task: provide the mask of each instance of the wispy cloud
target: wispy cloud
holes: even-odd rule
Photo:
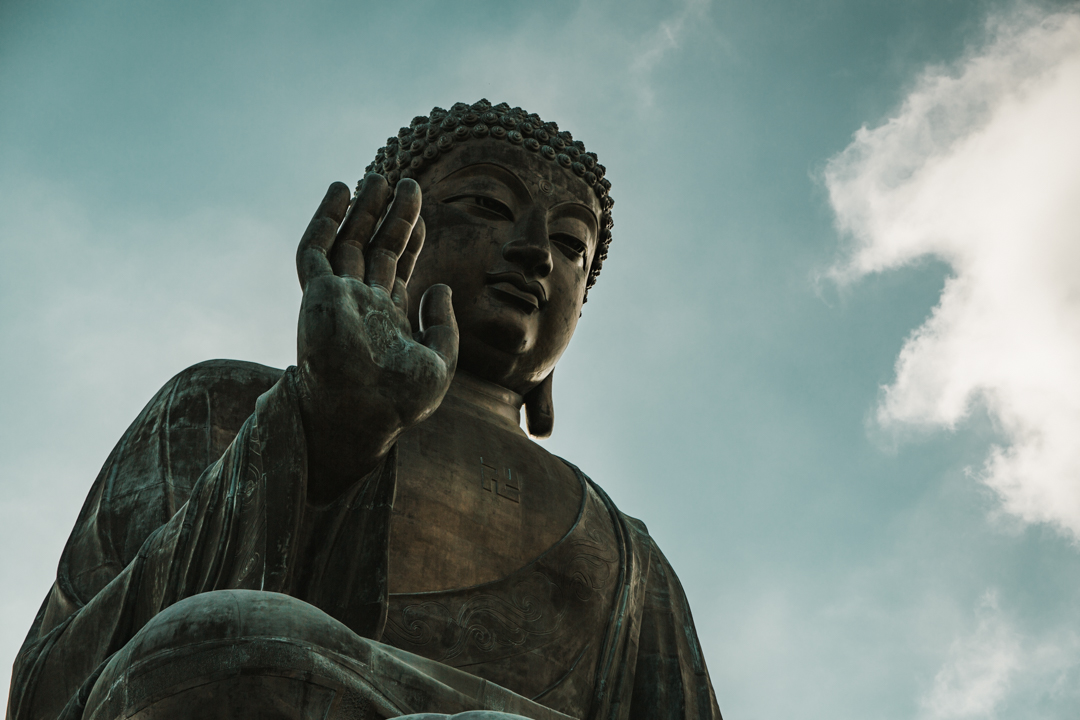
[[[831,272],[841,284],[931,257],[947,262],[952,271],[931,316],[907,340],[897,360],[895,381],[884,389],[876,418],[885,427],[913,426],[955,428],[975,407],[984,406],[999,426],[1007,442],[992,448],[978,476],[999,494],[1004,510],[1028,522],[1048,522],[1080,542],[1080,319],[1080,132],[1080,14],[1070,12],[1046,15],[1029,10],[998,19],[990,26],[989,40],[954,67],[928,69],[893,118],[879,127],[858,131],[849,147],[829,162],[825,178],[839,229],[852,241],[848,254]]]
[[[1000,612],[996,593],[987,591],[976,610],[977,626],[973,632],[953,643],[947,661],[935,676],[932,688],[921,701],[926,720],[951,720],[965,718],[982,718],[991,716],[1006,696],[1013,676],[1020,667],[1023,653],[1019,636]]]
[[[654,93],[649,75],[665,56],[679,48],[693,22],[702,20],[712,0],[686,0],[676,13],[660,22],[652,32],[641,39],[630,67],[635,77],[639,96],[644,104],[652,105],[654,101]]]
[[[1027,635],[1020,631],[1014,618],[1002,609],[996,590],[987,590],[975,608],[973,628],[951,642],[940,670],[936,673],[931,686],[920,699],[921,720],[981,720],[1015,715],[1016,708],[1026,708],[1025,717],[1039,717],[1038,709],[1049,697],[1074,697],[1077,669],[1080,664],[1080,644],[1074,629],[1058,627],[1035,635]]]
[[[608,123],[612,112],[637,112],[653,106],[656,93],[655,71],[688,43],[692,33],[705,18],[713,0],[680,0],[668,14],[661,14],[651,7],[627,9],[626,3],[602,2],[582,2],[563,17],[542,13],[513,30],[466,47],[456,60],[457,75],[452,84],[460,97],[472,97],[480,87],[494,103],[502,98],[514,105],[520,96],[531,112],[558,112],[559,121],[580,127],[576,116],[589,111],[606,114]],[[494,57],[514,58],[515,67],[543,70],[529,73],[526,83],[520,74],[506,71],[505,65],[490,60]],[[630,22],[642,15],[651,16],[647,23]],[[617,72],[599,71],[598,62],[605,68],[620,68]]]

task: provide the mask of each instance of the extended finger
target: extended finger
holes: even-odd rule
[[[453,310],[451,289],[443,284],[436,284],[426,290],[420,301],[419,315],[421,332],[418,339],[424,345],[439,354],[446,362],[450,375],[456,367],[458,347],[458,329]]]
[[[298,278],[302,289],[306,287],[308,281],[317,276],[333,272],[327,255],[334,242],[336,232],[348,209],[350,195],[348,187],[339,181],[331,184],[301,239],[297,252],[296,259]]]
[[[422,216],[418,216],[405,249],[397,261],[396,275],[407,287],[417,259],[423,247],[426,236],[426,226]]]
[[[364,254],[367,245],[390,198],[391,192],[388,184],[384,177],[375,173],[368,173],[362,180],[357,190],[357,194],[341,226],[330,254],[330,260],[334,273],[341,276],[350,276],[362,279],[365,271]]]
[[[394,198],[383,220],[369,244],[365,255],[366,265],[365,281],[373,287],[377,286],[390,293],[393,287],[398,259],[405,249],[418,218],[421,204],[421,192],[418,184],[413,179],[402,179],[397,185]]]

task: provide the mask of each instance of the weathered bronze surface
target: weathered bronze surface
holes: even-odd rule
[[[300,242],[296,264],[304,293],[298,326],[298,365],[283,371],[239,361],[209,361],[184,370],[161,389],[123,436],[95,481],[60,561],[57,577],[14,664],[8,719],[343,718],[720,718],[687,603],[675,574],[641,523],[620,513],[603,491],[575,467],[549,454],[521,430],[522,407],[534,436],[551,432],[553,369],[571,337],[610,240],[610,197],[602,166],[566,133],[523,112],[482,102],[418,118],[382,151],[355,195],[333,184]]]

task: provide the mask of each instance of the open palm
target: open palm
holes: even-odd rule
[[[332,184],[302,238],[297,253],[297,270],[303,293],[298,328],[298,364],[302,411],[308,443],[312,493],[332,497],[376,465],[401,433],[430,415],[440,404],[452,380],[457,359],[458,333],[447,285],[433,285],[424,292],[419,310],[420,330],[414,335],[408,319],[408,282],[424,240],[420,187],[412,180],[401,180],[392,194],[384,177],[370,173],[363,181],[350,208],[348,187],[341,183]]]

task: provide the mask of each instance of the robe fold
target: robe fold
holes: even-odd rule
[[[103,671],[149,621],[178,602],[213,590],[252,590],[296,595],[298,555],[306,502],[307,458],[294,373],[236,361],[209,361],[183,371],[163,387],[124,434],[97,477],[61,557],[56,580],[33,623],[14,665],[8,708],[8,720],[79,719]],[[675,573],[641,522],[622,514],[599,487],[591,483],[610,515],[619,559],[619,579],[597,666],[589,717],[598,720],[720,718],[686,599]],[[394,451],[382,464],[353,487],[347,523],[339,528],[322,574],[335,577],[310,602],[357,636],[349,652],[383,659],[369,667],[392,667],[394,680],[411,689],[385,708],[385,717],[411,713],[498,709],[541,720],[565,716],[466,673],[381,643],[387,612],[388,542],[396,479]],[[369,676],[358,687],[380,680]]]

